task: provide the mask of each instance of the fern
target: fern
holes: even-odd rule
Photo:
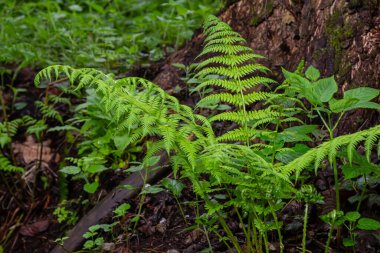
[[[354,150],[355,152],[355,148],[359,142],[364,141],[364,146],[366,154],[367,159],[369,162],[371,152],[375,147],[375,142],[379,139],[380,135],[380,126],[375,126],[375,127],[365,130],[360,131],[355,133],[341,136],[337,137],[330,141],[325,142],[317,147],[310,150],[303,155],[295,159],[291,162],[281,168],[282,172],[287,175],[294,173],[298,176],[301,172],[303,170],[309,167],[313,162],[315,170],[317,170],[323,160],[328,157],[330,163],[336,158],[338,151],[342,149],[343,147],[347,147],[347,156],[351,164]]]
[[[37,76],[34,83],[38,86],[42,80],[46,78],[50,80],[56,79],[65,76],[72,82],[76,90],[85,87],[89,87],[94,89],[105,114],[109,115],[109,123],[116,131],[115,135],[125,135],[129,136],[124,143],[125,147],[138,143],[146,137],[151,136],[159,136],[162,138],[157,142],[163,146],[168,153],[174,149],[186,158],[185,164],[195,167],[197,154],[201,148],[201,144],[210,141],[215,141],[215,137],[210,124],[203,116],[193,114],[191,108],[179,104],[177,99],[169,95],[153,83],[141,78],[131,77],[116,80],[111,76],[106,75],[99,71],[87,69],[76,69],[66,66],[51,66],[41,71]],[[152,150],[147,151],[147,156],[152,156],[161,149],[156,145],[152,145]],[[193,142],[189,141],[193,135],[197,139]],[[84,126],[91,124],[91,120],[87,120]]]
[[[225,137],[222,137],[218,140],[232,140],[238,137],[250,137],[255,135],[248,133],[249,125],[259,121],[271,122],[275,119],[279,117],[279,114],[269,109],[253,111],[248,112],[248,107],[259,101],[263,101],[271,97],[273,93],[265,92],[254,92],[253,90],[260,85],[268,85],[275,82],[269,78],[258,76],[251,76],[257,73],[265,73],[269,70],[264,66],[254,62],[255,60],[263,57],[254,53],[252,49],[244,45],[246,42],[239,34],[235,32],[226,24],[220,21],[215,16],[211,16],[205,21],[204,30],[206,36],[204,49],[198,57],[210,56],[207,59],[199,63],[196,69],[197,73],[194,77],[202,80],[195,90],[199,90],[208,87],[213,87],[217,86],[223,88],[218,94],[213,94],[205,97],[199,101],[198,106],[209,103],[217,103],[224,102],[232,105],[237,109],[233,112],[224,112],[212,117],[210,121],[231,121],[235,123],[239,126],[240,130],[239,134],[229,134]],[[240,141],[247,141],[247,139],[240,139]],[[211,78],[211,76],[216,76],[219,78]]]
[[[20,173],[24,172],[24,168],[17,166],[13,165],[8,159],[8,158],[1,154],[0,155],[0,172],[7,172]]]

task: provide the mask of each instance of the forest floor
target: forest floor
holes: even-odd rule
[[[53,212],[58,206],[60,195],[58,177],[58,169],[66,144],[62,143],[65,138],[60,134],[49,133],[45,136],[42,158],[42,170],[35,170],[38,159],[38,141],[29,135],[17,136],[13,147],[18,165],[29,169],[21,181],[13,175],[2,175],[0,187],[1,216],[3,221],[0,228],[0,238],[6,238],[7,244],[6,252],[50,252],[57,244],[56,239],[64,236],[66,230],[73,226],[63,223],[59,224],[57,216]],[[185,181],[186,187],[179,199],[185,218],[181,214],[179,206],[172,194],[167,190],[154,194],[149,194],[145,197],[138,196],[132,199],[129,203],[132,207],[126,214],[119,218],[111,233],[100,233],[95,236],[104,240],[101,252],[122,252],[126,253],[151,252],[183,253],[210,252],[210,246],[213,252],[229,252],[223,243],[212,233],[205,233],[203,228],[198,226],[195,220],[198,213],[202,213],[203,204],[198,201],[191,189],[191,185]],[[322,214],[334,209],[335,200],[334,185],[332,181],[333,172],[329,170],[319,172],[317,176],[312,178],[312,182],[325,199],[325,204],[312,209],[308,226],[308,235],[307,248],[312,252],[324,252],[324,247],[329,227],[318,218]],[[126,176],[117,170],[105,173],[100,179],[100,189],[92,196],[86,196],[82,189],[83,185],[80,181],[70,181],[68,187],[68,196],[70,209],[75,211],[69,215],[77,216],[76,220],[87,213],[94,206]],[[302,220],[304,211],[302,205],[294,201],[290,201],[281,213],[280,218],[284,223],[285,252],[300,252],[300,243],[302,239]],[[44,95],[45,89],[34,88],[33,81],[36,71],[29,69],[24,69],[20,74],[14,87],[27,89],[27,93],[22,93],[18,99],[27,103],[25,109],[15,114],[11,114],[9,118],[14,118],[35,113],[34,101],[41,99]],[[369,233],[361,232],[358,236],[359,240],[359,246],[356,252],[379,252],[379,241]],[[361,215],[368,216],[378,216],[379,200],[374,200],[365,202],[366,207]],[[230,212],[227,222],[233,231],[238,231],[239,225],[235,212]],[[270,252],[279,252],[279,246],[274,234],[269,239]],[[188,96],[186,92],[182,92],[179,98],[183,103],[192,104],[195,98]],[[341,191],[342,199],[347,199],[355,195],[354,191]],[[334,238],[329,252],[346,252],[341,248],[337,248]],[[132,220],[141,205],[140,221],[136,223]],[[63,106],[60,111],[62,117],[67,118],[71,116]],[[105,220],[103,224],[112,224],[115,220],[111,217]],[[18,183],[11,186],[5,182],[15,179]],[[6,101],[11,102],[10,94],[5,94]],[[243,239],[243,234],[236,233],[236,237]],[[51,88],[50,93],[59,92]],[[353,209],[347,206],[342,208]]]

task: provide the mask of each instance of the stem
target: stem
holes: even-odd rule
[[[271,201],[268,201],[271,211],[270,209],[272,216],[273,216],[276,227],[277,232],[278,234],[280,246],[280,253],[283,253],[284,247],[283,243],[282,238],[280,227],[278,221],[277,216],[271,203],[269,202]]]
[[[203,230],[205,234],[206,238],[209,248],[210,252],[212,252],[212,248],[211,241],[210,241],[206,227],[203,225]]]
[[[302,253],[305,253],[306,251],[306,236],[307,228],[308,212],[308,208],[309,206],[307,202],[305,205],[304,221],[303,228],[302,248]]]
[[[185,215],[181,205],[177,197],[175,195],[174,197],[178,205],[182,216],[184,220],[186,225],[188,226],[188,222]]]
[[[9,120],[6,108],[5,102],[3,96],[3,91],[1,87],[0,90],[0,100],[2,108],[3,115],[5,127],[6,127],[7,134],[10,139],[11,137],[11,135],[9,127]],[[12,162],[13,164],[15,163],[15,159],[13,150],[10,142],[8,145],[11,157]]]
[[[266,253],[269,253],[269,247],[267,235],[267,232],[266,232],[262,234],[264,240],[265,250]]]
[[[365,183],[363,186],[363,189],[360,196],[359,201],[357,206],[356,211],[359,212],[361,204],[363,200],[364,195],[366,191],[367,183],[367,178],[365,173],[364,177]]]
[[[329,247],[332,235],[334,228],[335,221],[334,219],[332,223],[331,223],[329,232],[328,237],[326,244],[324,253],[328,253],[329,251]]]

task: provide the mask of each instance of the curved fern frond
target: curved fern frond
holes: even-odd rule
[[[374,143],[379,139],[380,135],[380,126],[375,126],[375,127],[365,130],[360,131],[352,134],[349,134],[337,137],[330,141],[324,143],[315,148],[311,149],[301,156],[295,159],[286,165],[281,168],[282,172],[289,175],[295,171],[297,176],[301,173],[300,172],[308,167],[313,163],[314,163],[315,170],[319,168],[321,162],[328,156],[330,164],[336,158],[338,151],[342,149],[343,147],[347,147],[348,156],[351,161],[352,159],[352,153],[356,146],[359,142],[364,141],[364,146],[367,158],[368,159],[370,158],[370,154],[374,147]]]

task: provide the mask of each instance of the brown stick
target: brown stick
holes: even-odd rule
[[[168,175],[170,171],[170,167],[168,165],[168,157],[166,153],[160,153],[160,162],[152,168],[145,169],[140,172],[136,172],[131,175],[120,183],[120,186],[127,185],[132,185],[134,189],[125,189],[118,187],[114,189],[100,202],[81,219],[72,230],[69,231],[67,235],[69,238],[64,241],[63,247],[59,245],[54,248],[50,253],[61,253],[70,252],[75,250],[84,242],[83,234],[87,232],[89,227],[98,223],[103,219],[110,215],[115,208],[120,204],[137,195],[145,183],[153,183]],[[160,166],[158,169],[154,167]]]

